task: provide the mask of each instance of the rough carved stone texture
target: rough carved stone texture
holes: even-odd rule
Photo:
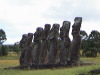
[[[60,54],[60,64],[65,65],[66,65],[68,60],[69,60],[70,50],[70,46],[71,42],[69,36],[70,24],[72,24],[68,21],[64,21],[63,24],[63,25],[60,29],[60,35],[61,41]]]
[[[32,65],[32,48],[33,50],[32,45],[33,33],[28,33],[27,41],[26,45],[25,49],[26,47],[26,50],[24,58],[24,64],[25,66],[29,66]]]
[[[23,34],[22,38],[20,42],[21,53],[19,61],[20,62],[20,66],[23,66],[24,64],[24,58],[26,50],[25,48],[27,40],[28,35],[27,34]]]
[[[47,59],[49,47],[49,43],[48,36],[50,32],[51,25],[49,24],[45,24],[45,27],[43,31],[42,38],[42,45],[40,57],[40,64],[46,64],[47,63]]]
[[[34,43],[32,43],[33,33],[24,34],[22,37],[21,41],[20,42],[21,54],[19,62],[20,60],[20,67],[25,67],[23,68],[30,66],[33,68],[53,67],[63,66],[68,65],[68,66],[72,65],[76,65],[79,60],[80,56],[80,48],[81,40],[80,33],[80,29],[82,21],[82,18],[80,17],[76,17],[74,21],[74,23],[72,27],[72,33],[73,39],[71,43],[69,36],[70,24],[72,24],[68,21],[64,21],[62,27],[60,29],[60,35],[59,34],[59,29],[60,25],[58,24],[53,24],[53,26],[51,30],[50,31],[51,25],[49,24],[45,24],[45,28],[39,27],[37,28],[35,33],[34,34]],[[59,49],[60,51],[60,63],[57,63],[57,62],[59,58],[59,55],[56,54],[59,54]],[[60,49],[59,46],[59,42],[60,44]],[[58,57],[57,59],[56,59],[57,55]],[[61,37],[61,41],[58,40],[60,40]],[[59,39],[59,35],[60,37]],[[70,58],[70,62],[69,60]]]
[[[21,53],[20,60],[20,66],[29,66],[30,65],[32,61],[32,57],[31,54],[32,48],[31,44],[32,44],[33,33],[27,33],[29,34],[24,34],[22,37],[21,41],[20,42]]]
[[[59,33],[59,29],[60,25],[58,24],[53,24],[53,26],[50,32],[49,36],[50,44],[50,48],[48,56],[48,64],[55,64],[56,62],[56,57],[58,49],[59,51],[58,47],[59,49],[58,45],[58,41]]]
[[[73,38],[71,46],[71,51],[70,60],[72,65],[78,64],[76,63],[79,61],[80,55],[80,48],[81,40],[80,33],[80,29],[82,21],[82,17],[77,17],[74,19],[74,23],[72,27],[72,34]]]
[[[36,32],[34,34],[34,48],[32,53],[33,53],[32,57],[33,57],[32,63],[35,64],[39,64],[41,51],[42,46],[41,43],[42,40],[40,39],[42,39],[43,29],[42,27],[38,27],[36,30]]]

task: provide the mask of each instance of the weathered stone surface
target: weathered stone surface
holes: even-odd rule
[[[81,40],[80,33],[80,29],[82,21],[82,18],[80,17],[76,17],[74,21],[75,21],[72,27],[72,33],[73,39],[71,43],[69,36],[70,24],[72,24],[68,21],[64,21],[62,27],[60,29],[60,36],[59,33],[59,29],[60,25],[58,24],[53,24],[53,26],[51,30],[50,31],[51,25],[49,24],[45,24],[44,30],[42,27],[39,27],[37,28],[35,33],[34,34],[34,39],[32,44],[33,33],[24,34],[20,42],[20,47],[22,51],[21,52],[20,61],[19,59],[20,63],[20,67],[18,68],[24,68],[28,67],[35,68],[45,68],[60,67],[64,67],[69,66],[76,65],[79,60],[80,56],[80,48]],[[58,62],[59,60],[60,58],[60,63]],[[60,47],[59,45],[60,43]]]
[[[48,60],[47,59],[48,53],[47,55],[49,48],[49,43],[48,36],[50,32],[51,25],[49,24],[45,24],[45,27],[43,31],[42,38],[42,46],[40,56],[40,64],[46,64]]]
[[[24,57],[24,66],[28,66],[32,65],[32,49],[33,49],[32,45],[33,33],[28,33],[27,41],[26,45],[25,49],[26,48],[25,56]]]
[[[30,65],[32,61],[32,57],[31,54],[32,48],[31,44],[32,44],[33,33],[27,33],[29,34],[24,34],[21,41],[20,42],[21,53],[20,60],[20,66],[29,66]]]
[[[73,39],[71,45],[71,53],[70,58],[71,64],[75,65],[76,63],[77,65],[78,60],[79,62],[80,54],[80,47],[81,43],[80,30],[81,25],[82,21],[82,17],[76,17],[74,21],[74,23],[72,27],[72,33]]]
[[[58,41],[59,33],[59,29],[60,25],[58,24],[53,24],[53,26],[50,32],[49,36],[50,44],[50,48],[48,58],[48,63],[51,64],[55,64],[56,60],[57,51],[59,50],[58,47],[59,49],[58,45]]]
[[[72,24],[68,21],[64,21],[63,24],[63,25],[60,29],[60,35],[61,41],[60,54],[60,64],[65,65],[66,65],[68,60],[69,60],[70,50],[70,46],[71,42],[69,36],[70,24]]]
[[[20,66],[23,66],[24,64],[24,58],[26,50],[25,48],[27,40],[28,35],[27,34],[23,34],[22,38],[20,42],[21,53],[19,61],[20,62]]]
[[[33,57],[32,63],[35,64],[39,64],[41,51],[42,46],[41,43],[42,39],[43,29],[42,27],[38,27],[36,30],[36,32],[34,34],[34,48],[32,53],[34,54],[32,55]]]

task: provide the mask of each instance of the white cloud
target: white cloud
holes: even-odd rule
[[[87,0],[89,1],[85,0],[74,0],[76,1],[72,0],[70,0],[66,1],[68,0],[64,0],[61,2],[61,6],[59,7],[53,6],[48,9],[50,12],[51,13],[44,14],[44,17],[47,18],[60,19],[60,20],[65,19],[74,18],[76,16],[81,16],[85,19],[83,20],[87,19],[85,20],[92,20],[90,19],[95,20],[96,19],[97,21],[99,17],[100,20],[100,17],[98,16],[100,12],[99,8],[100,9],[99,5],[100,3],[100,1],[96,0],[95,1],[93,0]]]
[[[54,23],[58,23],[63,24],[61,23],[65,20],[71,21],[71,24],[73,24],[75,16],[82,16],[83,18],[82,29],[86,30],[88,33],[92,30],[94,30],[96,29],[100,31],[99,28],[100,28],[99,24],[100,25],[99,21],[100,19],[99,15],[100,11],[100,5],[99,7],[100,1],[98,0],[0,0],[0,27],[2,27],[2,29],[4,29],[7,35],[8,40],[4,43],[13,43],[20,40],[22,36],[22,34],[30,32],[32,32],[34,33],[37,27],[44,27],[45,22],[46,23],[50,23],[52,25]],[[2,24],[4,26],[1,26]]]

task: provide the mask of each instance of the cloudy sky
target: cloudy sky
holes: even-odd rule
[[[74,19],[76,17],[82,17],[83,19],[81,30],[85,30],[88,34],[93,30],[97,30],[100,31],[100,0],[0,0],[0,29],[3,29],[6,33],[7,37],[7,41],[3,44],[13,44],[21,39],[22,35],[30,32],[34,33],[37,27],[45,27],[43,26],[47,23],[50,23],[52,25],[54,23],[59,23],[62,27],[62,22],[66,20],[67,21],[71,21],[71,25],[73,25]]]

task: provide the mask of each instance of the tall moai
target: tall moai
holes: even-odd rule
[[[27,41],[26,45],[25,49],[26,47],[26,50],[24,58],[24,65],[27,66],[31,66],[32,64],[32,52],[33,48],[32,45],[33,33],[28,33]]]
[[[36,32],[34,34],[34,41],[33,39],[34,43],[34,48],[32,53],[33,61],[32,59],[32,64],[37,64],[38,65],[39,64],[41,51],[42,46],[41,41],[42,41],[41,38],[42,40],[43,28],[42,27],[38,27],[36,30]]]
[[[45,24],[45,25],[42,36],[42,46],[40,56],[40,64],[46,64],[48,60],[47,59],[48,52],[49,48],[49,43],[48,36],[50,32],[51,25],[49,24]]]
[[[71,53],[70,51],[71,55],[70,53],[70,59],[71,65],[76,65],[78,62],[80,58],[80,47],[81,43],[80,30],[82,21],[82,17],[77,17],[74,19],[74,23],[72,27],[72,33],[73,39],[71,45]]]
[[[69,33],[70,27],[71,22],[67,21],[64,21],[62,27],[60,29],[60,36],[61,40],[60,53],[60,64],[63,65],[67,65],[67,62],[70,58],[69,59],[70,55],[70,48],[71,42],[69,37]]]
[[[27,39],[28,35],[27,34],[23,34],[22,37],[21,42],[20,40],[20,45],[21,53],[19,61],[20,62],[20,66],[24,66],[24,58],[26,50],[26,48],[25,48],[27,43]]]
[[[31,54],[32,48],[31,44],[32,44],[33,33],[27,33],[29,34],[24,34],[22,37],[21,41],[20,42],[21,53],[20,58],[20,65],[21,67],[25,67],[28,66],[26,67],[30,66],[32,62],[32,58]]]
[[[50,31],[49,37],[50,43],[50,48],[48,56],[48,64],[55,64],[56,62],[56,56],[59,49],[58,44],[59,46],[58,41],[59,33],[59,29],[60,25],[58,24],[53,24],[53,26],[51,30]]]

